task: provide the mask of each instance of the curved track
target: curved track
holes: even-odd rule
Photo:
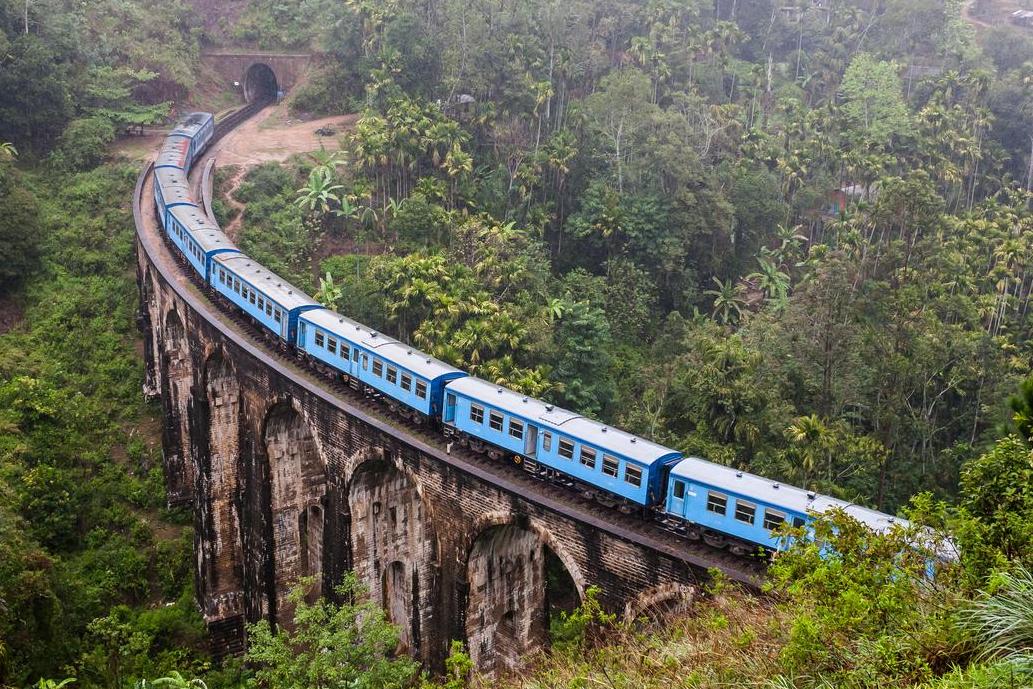
[[[431,431],[394,417],[378,404],[338,382],[325,377],[274,347],[261,332],[243,317],[217,305],[211,292],[194,281],[184,261],[170,250],[157,221],[152,193],[153,177],[151,163],[142,172],[134,189],[133,208],[139,250],[145,252],[150,264],[185,303],[215,329],[262,365],[286,377],[346,414],[398,438],[416,450],[471,476],[568,518],[684,562],[699,570],[717,568],[729,578],[753,588],[759,588],[763,580],[765,565],[764,560],[740,557],[671,534],[653,522],[605,508],[562,486],[538,479],[520,468],[456,447],[450,452],[442,438]],[[239,111],[218,126],[212,143],[260,109],[262,104],[255,104]],[[212,164],[194,164],[195,183],[210,184]],[[202,189],[198,197],[210,198],[211,190]]]

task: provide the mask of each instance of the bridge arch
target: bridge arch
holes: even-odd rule
[[[685,611],[696,599],[698,591],[695,587],[675,582],[667,582],[647,589],[625,604],[623,615],[624,620],[631,623],[642,616],[652,620],[657,620],[673,613]]]
[[[271,547],[268,558],[272,573],[267,585],[267,611],[272,621],[287,619],[291,615],[286,603],[286,593],[303,576],[314,577],[314,586],[308,593],[312,599],[322,594],[324,541],[324,502],[327,491],[326,465],[316,437],[308,420],[295,401],[291,399],[279,399],[271,405],[262,423],[259,451],[267,466],[269,479],[268,510],[271,537],[267,541]]]
[[[530,519],[495,511],[476,520],[472,540],[466,550],[465,572],[468,589],[465,614],[465,634],[472,662],[484,673],[517,668],[531,655],[546,648],[549,642],[548,634],[549,612],[554,607],[571,608],[584,597],[586,585],[579,567],[547,530]],[[566,587],[557,581],[567,578]],[[574,595],[563,589],[573,589]]]
[[[253,62],[245,70],[242,81],[245,100],[249,103],[264,100],[275,100],[280,87],[276,74],[273,68],[265,62]]]
[[[240,493],[239,467],[240,463],[240,426],[241,404],[240,385],[233,362],[221,347],[213,349],[206,359],[202,375],[202,388],[204,392],[206,425],[203,441],[207,444],[206,461],[199,462],[200,476],[199,492],[202,498],[198,507],[199,537],[203,536],[197,550],[201,559],[199,584],[206,586],[213,616],[223,617],[240,612],[236,594],[242,587],[242,566],[243,558],[237,497]]]
[[[417,657],[426,657],[433,652],[425,639],[436,605],[438,545],[434,524],[417,481],[406,471],[377,453],[367,452],[357,460],[348,481],[347,496],[350,518],[352,567],[361,582],[369,588],[372,599],[381,603],[390,621],[399,627],[401,649]]]
[[[159,343],[159,374],[165,417],[163,432],[166,457],[164,463],[167,491],[167,501],[172,505],[189,503],[193,499],[197,469],[193,460],[189,421],[194,374],[189,343],[184,322],[173,304],[164,315]]]

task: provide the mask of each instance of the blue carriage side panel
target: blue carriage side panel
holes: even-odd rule
[[[383,334],[363,327],[362,337],[356,339],[358,355],[356,375],[359,380],[424,415],[439,418],[441,413],[444,386],[447,381],[465,377],[466,373]]]
[[[363,328],[360,324],[324,308],[306,311],[300,315],[296,341],[298,348],[320,361],[350,376],[355,376],[354,370],[357,365],[357,350],[355,339],[348,335],[348,331]]]
[[[446,382],[468,374],[330,310],[319,309],[306,312],[299,319],[298,346],[311,356],[351,376],[392,399],[426,416],[439,417]]]
[[[668,481],[665,512],[679,519],[775,550],[785,549],[789,544],[788,539],[772,534],[786,522],[793,526],[806,526],[813,522],[813,515],[835,507],[853,508],[849,503],[728,467],[696,458],[686,458],[671,469]]]
[[[630,502],[644,506],[659,503],[663,490],[663,477],[668,466],[680,459],[680,453],[583,417],[475,378],[469,377],[446,384],[445,423],[453,428],[512,453],[535,461]]]
[[[292,344],[297,343],[297,330],[299,313],[323,307],[299,290],[246,255],[237,252],[214,255],[210,284],[215,290],[286,342]]]

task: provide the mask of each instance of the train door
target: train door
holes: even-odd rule
[[[537,426],[528,423],[527,432],[525,438],[525,445],[524,454],[529,457],[535,457],[537,449],[538,430]]]
[[[456,401],[456,397],[454,393],[446,393],[446,401],[443,419],[445,423],[453,423],[455,419]]]

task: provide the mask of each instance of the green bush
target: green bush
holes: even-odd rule
[[[116,132],[115,126],[107,119],[100,116],[74,120],[66,127],[52,156],[56,165],[70,171],[80,171],[92,169],[104,161],[108,147],[115,139]]]

